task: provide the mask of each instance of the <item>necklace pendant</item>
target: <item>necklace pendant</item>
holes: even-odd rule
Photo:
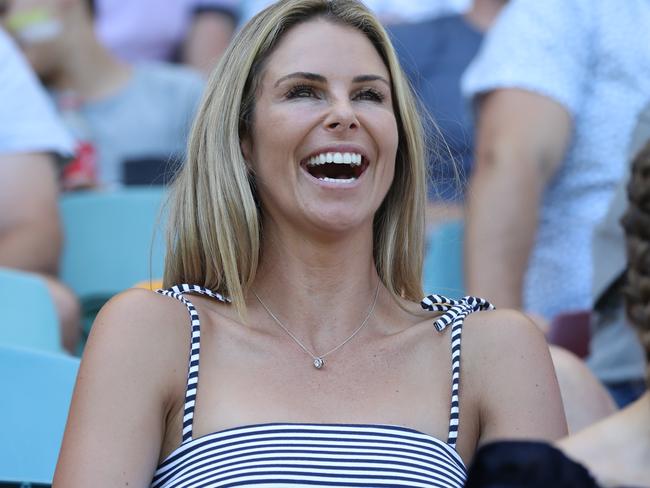
[[[324,361],[322,358],[318,357],[314,359],[313,364],[313,365],[315,368],[320,370],[324,365]]]

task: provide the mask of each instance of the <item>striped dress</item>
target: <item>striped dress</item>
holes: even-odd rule
[[[191,346],[188,379],[185,399],[182,442],[157,468],[151,486],[155,488],[240,487],[392,487],[463,487],[467,471],[455,448],[459,422],[459,395],[461,336],[463,319],[473,311],[493,309],[487,301],[471,297],[455,300],[432,294],[422,301],[422,307],[428,310],[444,312],[433,324],[439,332],[451,325],[452,371],[451,405],[448,437],[446,442],[413,429],[392,425],[370,424],[326,424],[276,423],[242,426],[197,437],[192,436],[194,409],[199,377],[200,323],[197,311],[183,293],[199,293],[227,303],[226,298],[205,288],[191,285],[181,285],[157,292],[180,300],[187,307],[191,320]]]

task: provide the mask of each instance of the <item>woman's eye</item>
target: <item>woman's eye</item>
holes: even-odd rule
[[[371,101],[378,102],[382,102],[385,98],[384,94],[374,89],[365,89],[358,92],[357,93],[354,98],[361,100]]]
[[[317,96],[315,89],[313,87],[304,85],[299,85],[291,88],[286,94],[286,98],[290,99],[299,98],[308,98]]]

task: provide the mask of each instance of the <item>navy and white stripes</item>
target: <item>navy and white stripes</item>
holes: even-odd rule
[[[226,303],[228,299],[203,287],[188,285],[180,285],[158,292],[184,302],[190,315],[192,335],[184,413],[182,443],[157,468],[151,486],[157,488],[233,487],[251,486],[268,487],[323,487],[342,486],[363,488],[396,486],[411,487],[462,487],[466,477],[466,469],[455,448],[458,431],[461,333],[464,318],[473,311],[493,309],[488,302],[470,296],[456,301],[436,295],[427,296],[420,305],[427,310],[444,312],[433,324],[440,333],[451,323],[452,373],[452,392],[448,443],[412,429],[390,425],[362,424],[302,424],[282,423],[243,426],[193,438],[192,429],[199,374],[200,322],[196,309],[183,293],[193,292],[209,296]]]
[[[189,313],[191,322],[191,329],[190,354],[183,420],[182,435],[182,441],[185,442],[192,439],[193,419],[198,385],[199,365],[200,343],[200,322],[198,313],[192,303],[182,295],[184,293],[191,292],[203,294],[209,296],[225,303],[230,301],[224,297],[206,288],[194,285],[181,284],[183,285],[174,286],[166,290],[156,290],[160,294],[172,297],[182,302],[186,307]]]
[[[458,454],[443,442],[430,436],[403,427],[377,425],[283,424],[263,424],[235,428],[197,438],[174,451],[157,470],[152,486],[156,488],[171,487],[175,488],[253,486],[268,487],[305,486],[387,487],[462,487],[466,476],[466,470]]]
[[[447,443],[455,449],[458,434],[460,406],[459,397],[461,359],[461,338],[463,321],[470,313],[482,310],[494,310],[493,306],[485,300],[477,297],[467,296],[460,300],[454,300],[438,295],[429,295],[422,300],[421,305],[425,310],[445,312],[433,323],[437,331],[442,332],[448,325],[452,324],[451,337],[452,384],[450,417]]]

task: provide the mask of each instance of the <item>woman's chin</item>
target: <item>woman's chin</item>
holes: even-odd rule
[[[329,211],[322,211],[315,215],[309,215],[310,229],[305,229],[305,232],[312,232],[317,235],[322,237],[323,235],[328,239],[343,238],[351,234],[356,234],[365,230],[372,231],[372,215],[362,214],[348,211],[346,212],[333,210]]]

